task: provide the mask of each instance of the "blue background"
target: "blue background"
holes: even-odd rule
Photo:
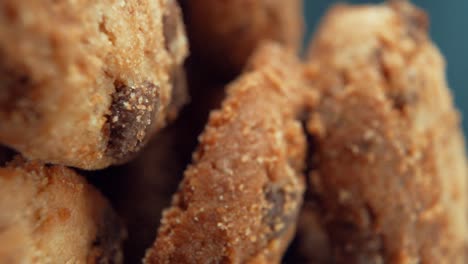
[[[412,2],[418,6],[426,10],[430,18],[430,32],[433,39],[446,58],[447,64],[447,73],[448,81],[455,99],[456,104],[463,116],[463,122],[465,134],[468,135],[468,59],[468,0],[413,0]],[[307,26],[307,43],[321,17],[332,4],[339,1],[325,0],[304,0]],[[379,3],[383,1],[373,1],[351,0],[344,2],[353,3]]]

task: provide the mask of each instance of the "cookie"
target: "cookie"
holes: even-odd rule
[[[188,71],[189,89],[191,93],[191,101],[181,112],[176,121],[158,132],[133,160],[126,164],[112,167],[96,173],[91,180],[106,194],[125,223],[128,231],[128,236],[124,245],[124,254],[126,263],[139,263],[144,256],[146,249],[152,245],[155,234],[160,224],[162,211],[170,205],[172,194],[176,191],[179,184],[182,179],[184,170],[190,162],[192,154],[196,146],[198,136],[206,123],[208,112],[218,106],[223,97],[223,90],[219,83],[213,81],[211,76],[189,66]]]
[[[60,166],[45,166],[35,162],[27,162],[17,159],[0,170],[0,263],[122,263],[121,244],[125,233],[122,228],[121,223],[108,203],[92,186],[86,183],[85,179],[75,173],[71,170]]]
[[[175,0],[129,2],[121,1],[62,1],[51,3],[47,1],[19,1],[7,0],[0,3],[0,88],[0,142],[19,151],[28,158],[87,169],[97,169],[125,161],[141,148],[153,132],[164,126],[167,120],[174,117],[184,97],[178,98],[184,93],[183,74],[180,68],[187,53],[187,43],[179,9]]]
[[[204,131],[199,138],[199,145],[194,155],[193,161],[186,171],[178,192],[173,198],[172,206],[163,213],[163,217],[154,246],[148,250],[144,263],[278,263],[290,240],[294,233],[297,214],[302,203],[302,196],[304,185],[302,174],[305,152],[305,135],[298,117],[304,111],[302,101],[307,98],[310,103],[315,97],[314,93],[307,93],[302,81],[302,76],[299,63],[291,54],[282,50],[279,46],[271,44],[261,48],[249,64],[247,71],[237,80],[228,86],[227,95],[220,109],[212,112]]]
[[[302,42],[303,32],[302,0],[259,0],[255,1],[247,0],[228,0],[220,1],[216,0],[200,1],[180,0],[183,11],[192,52],[205,67],[209,67],[219,75],[223,75],[232,78],[240,72],[254,50],[265,40],[271,40],[279,42],[289,48],[299,51]]]
[[[309,181],[310,193],[306,203],[310,203],[308,220],[303,221],[300,229],[307,230],[309,224],[313,232],[303,233],[303,255],[311,257],[311,261],[324,258],[324,263],[467,263],[466,255],[468,227],[467,210],[467,167],[459,116],[453,105],[453,101],[446,83],[444,59],[427,36],[428,21],[424,12],[405,1],[395,1],[389,4],[357,6],[340,5],[333,8],[323,21],[311,45],[309,72],[310,84],[323,94],[308,123],[311,150]],[[318,241],[317,247],[323,248],[319,255],[306,245],[307,241]]]

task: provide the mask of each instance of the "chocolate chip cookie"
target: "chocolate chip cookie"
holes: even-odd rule
[[[16,159],[8,165],[0,169],[0,263],[123,263],[121,246],[125,233],[118,218],[108,203],[86,180],[69,169],[59,166],[45,166],[35,162],[26,162],[21,159]]]
[[[313,103],[316,98],[315,94],[303,85],[300,65],[293,55],[282,50],[279,46],[271,44],[262,47],[250,62],[245,73],[234,82],[228,86],[227,95],[220,109],[212,112],[204,131],[199,138],[199,145],[195,153],[193,162],[186,171],[178,192],[173,198],[172,206],[163,213],[163,217],[154,246],[147,253],[144,263],[278,263],[290,240],[294,234],[297,215],[302,202],[302,196],[304,189],[304,180],[302,176],[306,150],[305,135],[298,117],[305,110],[303,102]]]
[[[182,104],[184,89],[183,71],[180,67],[187,54],[187,44],[179,8],[175,0],[149,1],[54,1],[19,1],[7,0],[0,3],[0,129],[0,142],[19,151],[28,158],[87,169],[97,169],[125,161],[141,148],[153,132],[164,126],[168,119],[175,117],[178,108]]]
[[[446,83],[444,59],[428,37],[428,19],[424,12],[405,1],[394,1],[388,4],[356,6],[339,5],[333,8],[323,21],[311,45],[309,72],[312,87],[319,90],[322,96],[315,112],[311,114],[308,124],[312,154],[310,160],[308,207],[310,221],[303,221],[301,229],[306,229],[309,222],[311,230],[302,243],[321,242],[319,255],[304,244],[303,248],[312,261],[319,259],[331,263],[467,263],[466,252],[468,239],[466,157],[459,116],[453,105],[453,101]]]

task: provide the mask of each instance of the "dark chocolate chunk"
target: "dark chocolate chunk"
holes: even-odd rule
[[[270,239],[280,236],[293,222],[298,212],[299,208],[296,208],[296,210],[289,211],[285,211],[285,205],[288,199],[293,200],[298,199],[295,193],[287,193],[282,186],[276,185],[271,183],[264,187],[265,198],[271,206],[266,211],[263,217],[263,221],[266,225],[270,227],[271,233],[268,235]]]
[[[124,84],[116,83],[116,90],[113,95],[113,100],[110,111],[111,113],[108,118],[109,132],[109,139],[107,149],[107,155],[111,156],[118,160],[122,160],[135,153],[142,147],[147,138],[150,129],[152,125],[153,119],[155,112],[159,107],[159,87],[149,82],[145,82],[137,86],[131,87]]]
[[[265,197],[266,199],[272,206],[268,211],[265,217],[270,226],[274,226],[274,224],[277,220],[282,218],[283,214],[284,214],[283,209],[285,202],[285,196],[284,191],[272,184],[269,184],[265,189]]]

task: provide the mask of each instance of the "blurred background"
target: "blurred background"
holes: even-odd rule
[[[446,71],[449,84],[453,92],[456,104],[463,116],[463,124],[465,135],[468,135],[468,0],[449,0],[445,1],[439,0],[413,0],[412,2],[418,6],[426,10],[430,18],[430,33],[433,39],[446,58],[447,63],[447,67]],[[340,2],[355,3],[379,3],[383,1],[359,0],[338,1],[328,0],[304,0],[305,8],[307,28],[307,42],[315,29],[321,17],[332,4]]]

